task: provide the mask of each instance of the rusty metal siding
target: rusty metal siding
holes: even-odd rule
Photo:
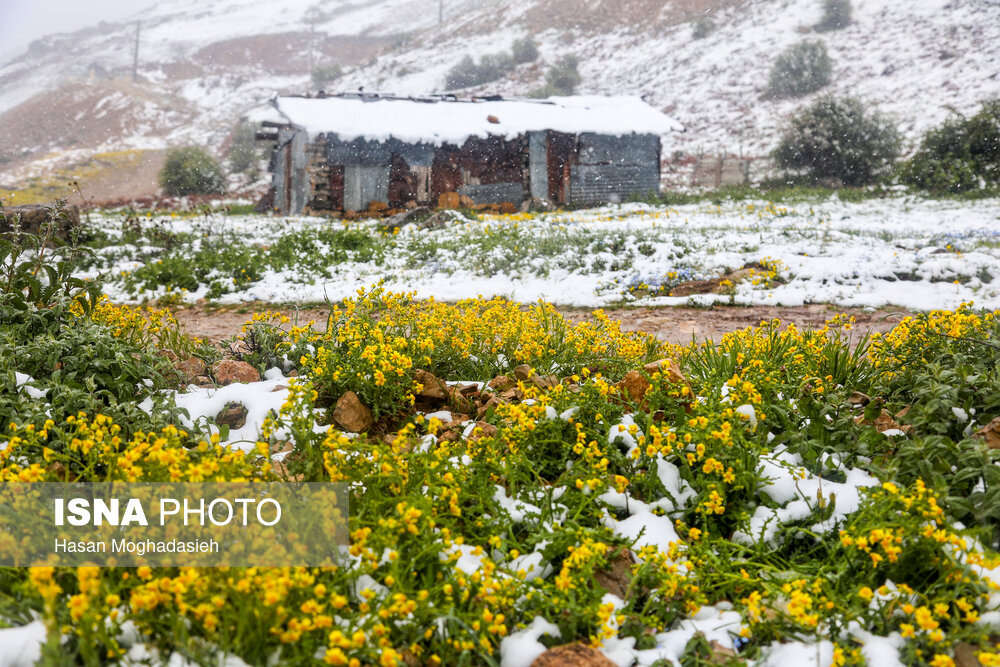
[[[660,168],[660,141],[658,136],[646,134],[625,135],[620,137],[587,133],[580,135],[576,162],[570,166],[570,202],[577,204],[592,204],[623,201],[633,196],[659,192]]]
[[[310,166],[305,132],[282,128],[274,163],[275,201],[284,213],[300,213],[312,197],[325,209],[365,211],[374,200],[400,207],[412,199],[420,203],[434,203],[442,192],[457,192],[480,204],[509,202],[517,204],[530,196],[562,203],[589,204],[622,201],[634,196],[659,191],[660,140],[656,135],[629,135],[618,137],[588,133],[576,135],[554,132],[534,132],[508,141],[498,137],[472,138],[460,147],[448,145],[409,144],[393,139],[382,142],[359,140],[344,142],[333,134],[319,140],[326,164],[319,170],[315,154]],[[316,195],[321,189],[322,203]]]
[[[308,172],[308,157],[306,151],[307,136],[304,131],[293,129],[281,129],[278,133],[278,141],[274,163],[275,169],[272,183],[275,188],[275,205],[281,213],[294,215],[302,212],[310,196],[310,178]]]

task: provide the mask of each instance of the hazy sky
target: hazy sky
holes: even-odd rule
[[[30,42],[44,35],[75,30],[95,24],[100,21],[120,19],[140,11],[155,3],[151,0],[0,0],[0,63],[21,54]]]

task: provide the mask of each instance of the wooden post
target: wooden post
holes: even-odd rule
[[[139,43],[141,22],[137,20],[136,25],[135,41],[134,46],[132,79],[134,83],[138,80],[138,65]]]

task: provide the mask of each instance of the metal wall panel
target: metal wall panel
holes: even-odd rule
[[[546,132],[529,132],[529,180],[530,196],[535,199],[546,200],[548,196],[546,142]]]
[[[659,182],[659,173],[647,167],[636,165],[571,165],[570,198],[572,203],[586,204],[615,203],[628,200],[632,196],[658,192]]]
[[[571,203],[590,204],[625,201],[631,197],[659,193],[660,167],[660,139],[655,135],[644,134],[615,136],[586,133],[580,135],[578,163],[570,166],[570,199]]]
[[[344,179],[344,209],[349,210],[362,211],[367,209],[370,201],[379,201],[384,202],[388,201],[389,166],[364,166],[356,164],[349,164],[345,166]]]
[[[292,169],[292,188],[290,213],[295,214],[302,213],[311,196],[310,187],[311,183],[308,173],[308,156],[306,151],[307,137],[305,131],[297,131],[292,138],[291,147]]]
[[[584,133],[579,136],[579,164],[657,165],[657,170],[660,158],[660,142],[658,136],[647,134],[635,134],[618,136]]]

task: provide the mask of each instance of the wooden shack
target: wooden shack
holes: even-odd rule
[[[535,100],[506,100],[499,97],[460,99],[453,96],[403,97],[360,93],[318,97],[277,97],[271,102],[279,117],[266,123],[258,138],[275,142],[270,167],[273,177],[274,209],[282,213],[363,211],[379,205],[391,208],[437,203],[443,193],[456,193],[478,204],[507,204],[519,207],[527,199],[544,200],[556,205],[616,202],[659,190],[661,135],[684,129],[673,120],[634,97],[573,96]]]

